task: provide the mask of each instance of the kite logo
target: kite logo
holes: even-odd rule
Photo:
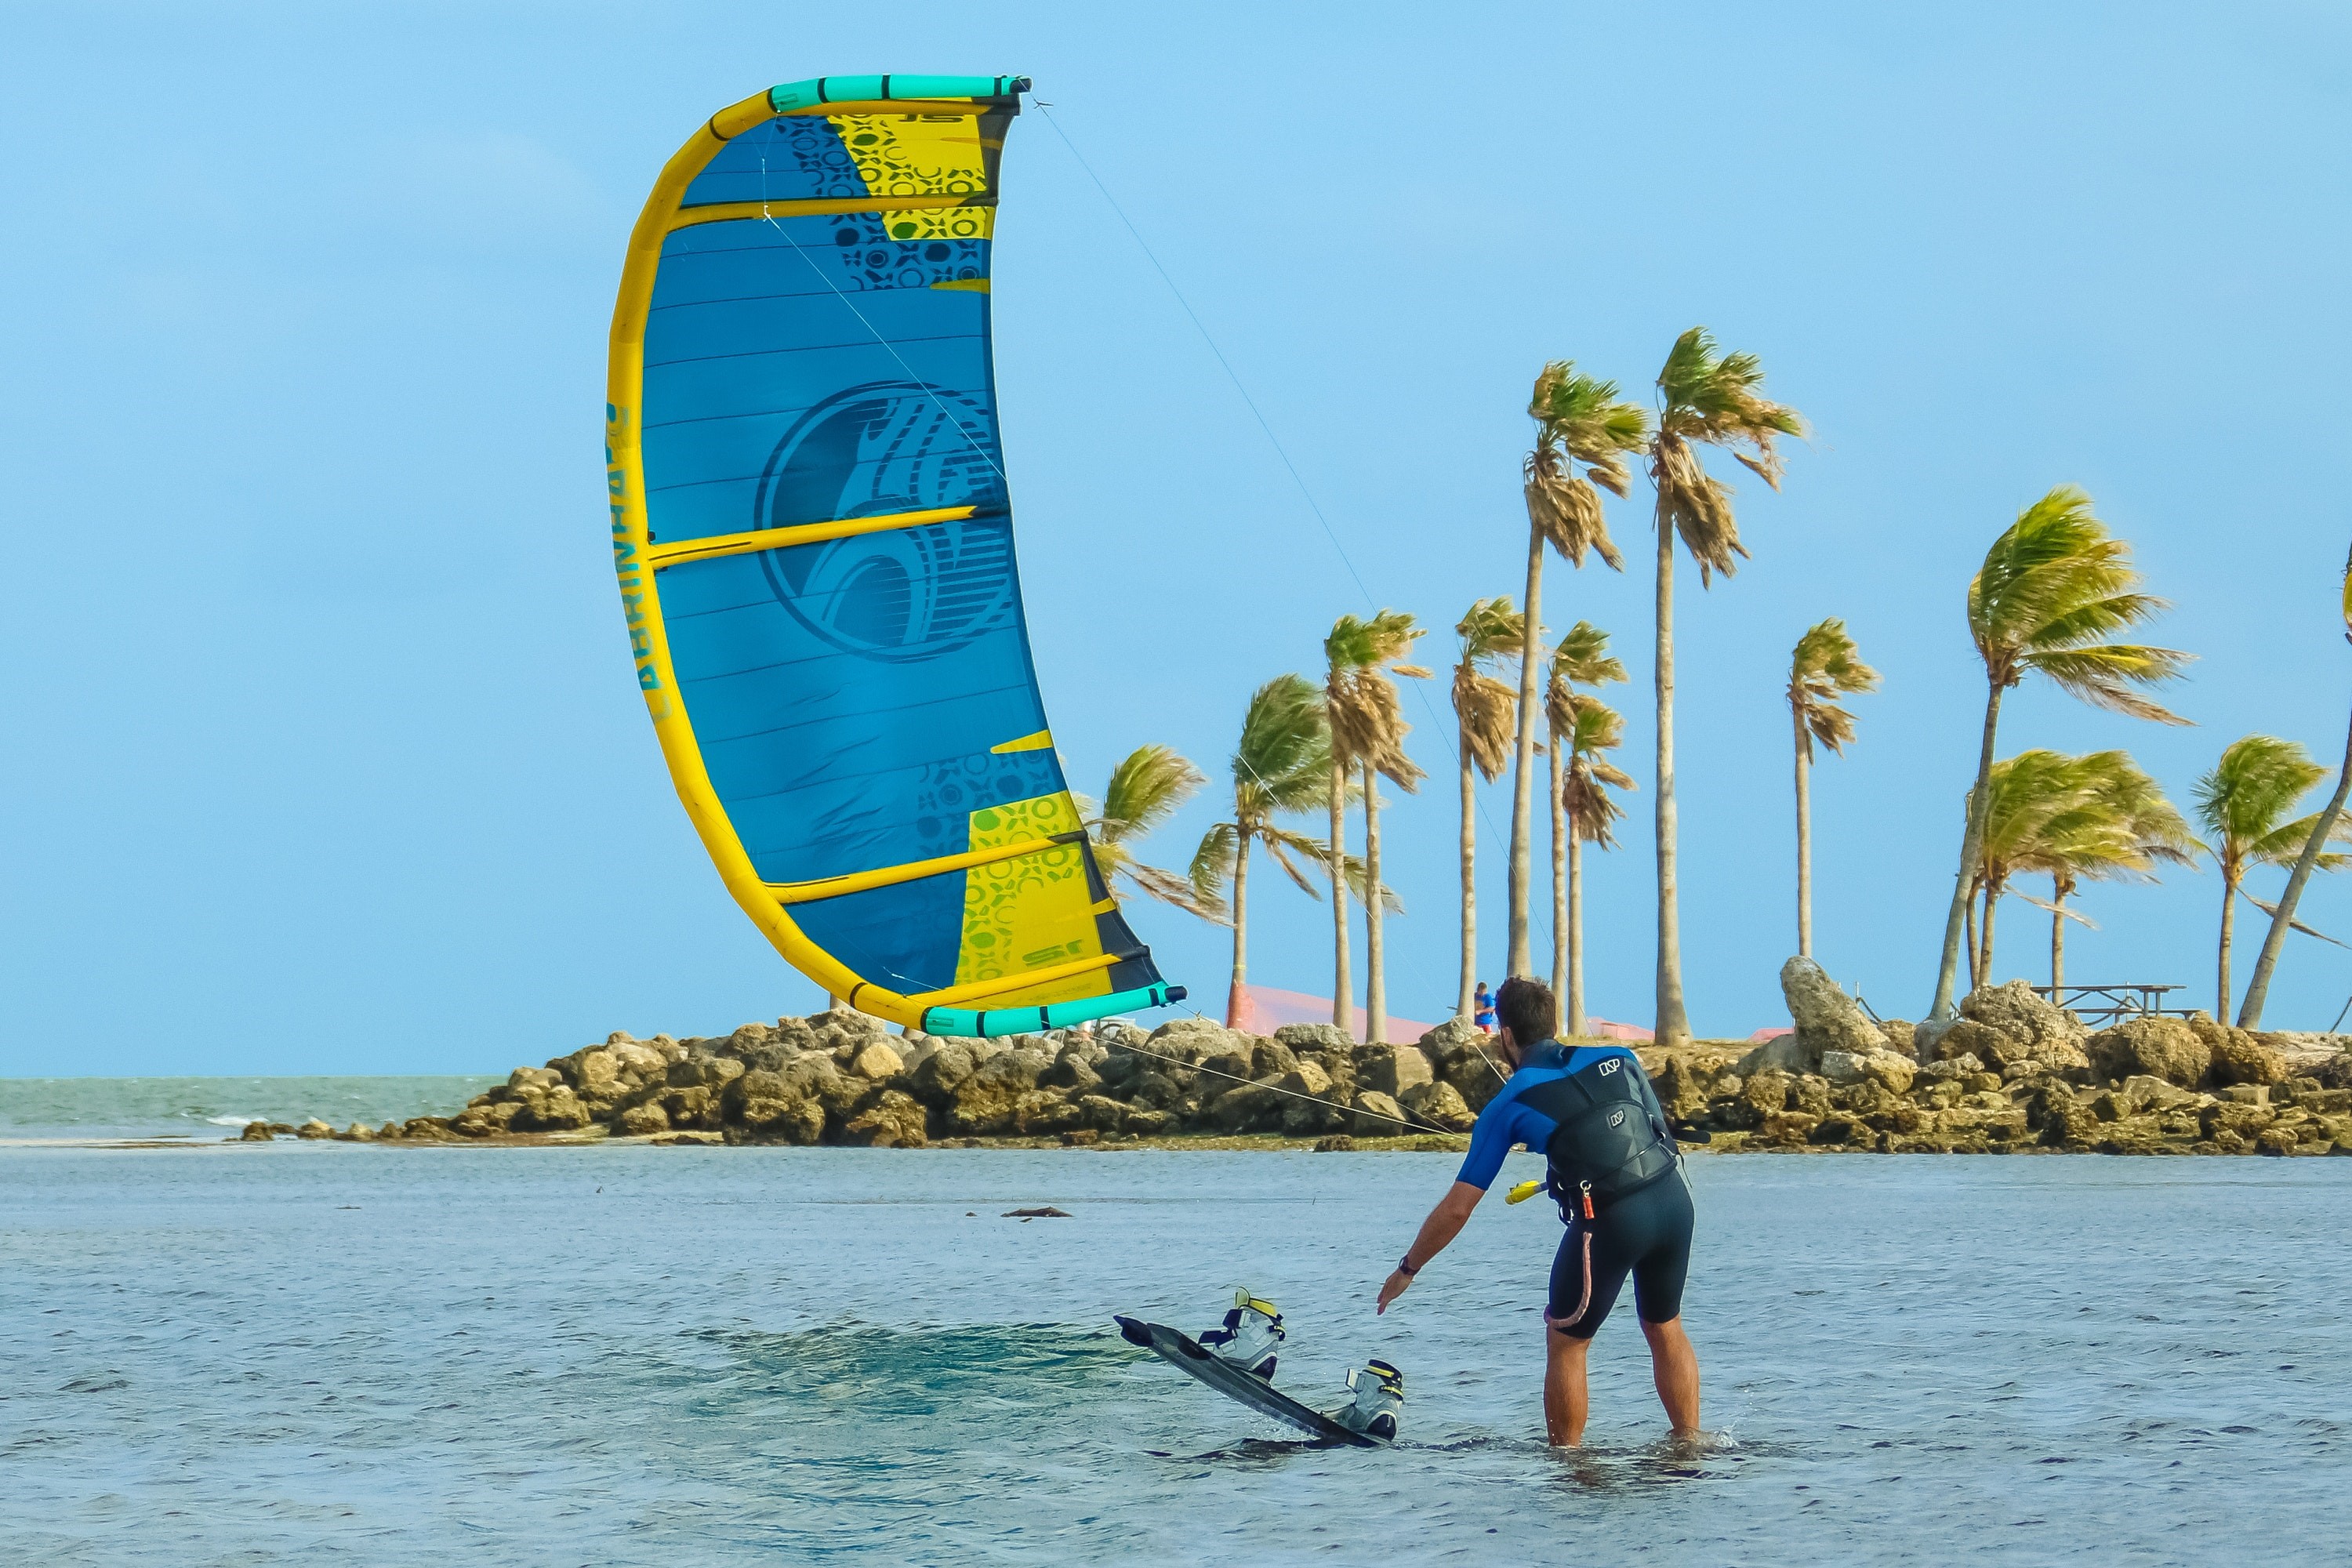
[[[921,383],[898,380],[850,388],[809,409],[782,438],[770,457],[754,500],[752,530],[970,505],[984,515],[806,544],[757,556],[776,601],[808,631],[845,652],[887,662],[920,661],[948,654],[1015,621],[1017,582],[993,449],[993,424],[989,408],[970,395]]]

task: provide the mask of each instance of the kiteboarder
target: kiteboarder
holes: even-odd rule
[[[1696,1354],[1679,1320],[1695,1215],[1691,1193],[1669,1125],[1635,1054],[1619,1044],[1563,1047],[1554,1039],[1559,1011],[1549,986],[1514,975],[1499,990],[1497,1048],[1512,1075],[1478,1117],[1458,1180],[1431,1213],[1378,1295],[1381,1313],[1461,1230],[1516,1143],[1547,1153],[1547,1184],[1568,1226],[1552,1267],[1546,1314],[1545,1418],[1550,1443],[1568,1447],[1580,1444],[1587,1420],[1587,1352],[1631,1272],[1638,1317],[1651,1350],[1655,1386],[1676,1437],[1696,1436],[1699,1429],[1699,1373]]]

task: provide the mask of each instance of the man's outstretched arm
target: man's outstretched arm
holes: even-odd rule
[[[1416,1273],[1455,1238],[1486,1193],[1486,1188],[1458,1180],[1426,1217],[1403,1260]],[[1401,1268],[1391,1272],[1380,1289],[1376,1311],[1383,1313],[1389,1304],[1410,1286],[1412,1276]]]

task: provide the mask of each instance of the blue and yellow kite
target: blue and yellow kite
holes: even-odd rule
[[[992,374],[989,277],[1001,150],[1026,78],[887,76],[821,79],[779,87],[719,111],[667,165],[634,228],[612,328],[605,447],[614,555],[638,679],[679,795],[730,892],[791,963],[858,1010],[936,1034],[994,1036],[1064,1026],[1181,998],[1130,931],[1098,873],[1046,727],[1023,618]]]

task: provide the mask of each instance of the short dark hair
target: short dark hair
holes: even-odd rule
[[[1498,1025],[1510,1030],[1515,1041],[1523,1047],[1553,1037],[1558,1028],[1559,1016],[1557,1001],[1550,988],[1539,981],[1525,976],[1512,976],[1505,981],[1494,997]]]

